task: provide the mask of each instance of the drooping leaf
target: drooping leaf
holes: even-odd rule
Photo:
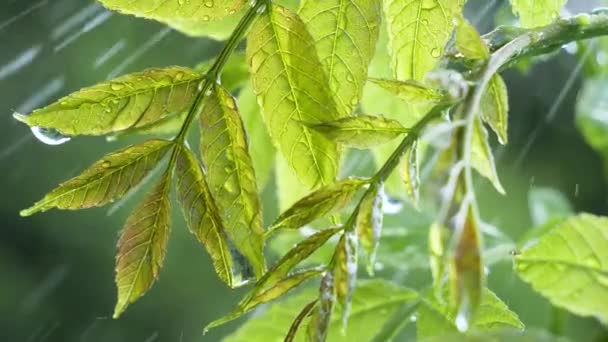
[[[336,290],[335,277],[332,272],[326,272],[321,279],[321,284],[319,290],[319,297],[318,304],[312,313],[307,330],[307,341],[326,341],[329,332],[329,328],[336,298],[335,295]]]
[[[264,233],[261,208],[253,165],[249,152],[249,148],[246,133],[234,99],[221,85],[215,85],[211,94],[204,99],[204,107],[200,115],[201,139],[201,150],[207,173],[207,182],[212,195],[221,213],[226,233],[233,242],[235,246],[248,260],[252,266],[256,277],[260,277],[266,269],[263,253],[264,242],[263,237]]]
[[[436,297],[440,294],[441,289],[443,285],[446,267],[445,263],[446,249],[446,244],[448,236],[447,228],[436,222],[435,222],[429,227],[428,242],[429,264],[433,278],[433,286]]]
[[[377,78],[370,78],[369,81],[379,86],[390,93],[409,103],[418,104],[429,104],[438,103],[444,98],[443,94],[439,91],[423,84],[421,82],[410,80],[401,81],[401,80]]]
[[[275,164],[275,160],[276,150],[271,140],[263,121],[262,115],[255,96],[251,88],[248,84],[240,90],[237,100],[242,116],[244,126],[248,136],[248,140],[256,147],[250,149],[250,153],[257,180],[258,189],[262,190],[267,184]]]
[[[122,197],[129,190],[138,184],[158,163],[169,149],[173,146],[172,142],[164,140],[150,140],[141,144],[128,147],[107,155],[92,165],[81,174],[63,183],[31,207],[20,212],[21,216],[29,216],[35,213],[47,211],[52,208],[76,210],[104,205]]]
[[[311,314],[312,311],[316,306],[318,299],[315,300],[306,305],[294,320],[285,338],[284,342],[292,342],[295,338],[301,324],[304,319]]]
[[[336,109],[340,116],[350,115],[360,100],[368,72],[368,66],[375,52],[381,18],[381,0],[327,0],[323,1],[311,0],[303,0],[299,13],[306,24],[315,43],[321,64],[329,82],[330,89],[336,101]]]
[[[266,11],[260,15],[248,35],[247,54],[252,75],[253,87],[263,111],[270,134],[290,166],[294,170],[301,181],[311,188],[326,184],[332,183],[337,173],[339,162],[339,156],[336,144],[326,139],[322,135],[307,128],[300,122],[324,122],[337,118],[337,114],[324,73],[315,50],[310,47],[315,43],[298,15],[285,8],[272,3]]]
[[[181,67],[170,67],[151,69],[127,75],[80,90],[46,107],[33,111],[29,116],[15,115],[17,119],[31,126],[54,129],[65,135],[71,136],[82,135],[101,135],[118,132],[131,128],[143,127],[171,115],[176,115],[188,110],[194,102],[202,76],[190,69]]]
[[[500,75],[496,74],[490,81],[481,101],[481,116],[484,122],[488,124],[496,134],[500,143],[504,145],[508,142],[508,116],[509,106],[507,89],[504,81]]]
[[[247,313],[262,304],[267,303],[284,295],[304,282],[310,279],[320,275],[324,272],[322,269],[312,269],[310,270],[300,271],[281,279],[275,284],[264,291],[260,292],[258,287],[254,288],[237,306],[232,312],[223,317],[212,322],[205,327],[205,331],[221,325],[233,320]]]
[[[457,19],[457,23],[455,39],[456,49],[466,58],[484,60],[490,57],[490,52],[488,47],[479,34],[474,26],[472,26],[465,18],[461,17]]]
[[[418,206],[419,196],[420,177],[419,175],[418,140],[417,140],[407,148],[401,160],[400,173],[406,188],[407,194],[415,206]]]
[[[516,313],[510,311],[506,304],[491,291],[484,287],[480,305],[474,320],[471,326],[471,330],[491,330],[514,329],[523,330],[525,326],[521,321]],[[455,317],[447,305],[441,304],[435,299],[430,299],[422,301],[417,312],[416,330],[418,339],[422,340],[431,337],[440,336],[458,331],[455,325]]]
[[[383,213],[382,209],[384,194],[384,184],[373,183],[370,187],[362,199],[359,206],[356,222],[356,228],[358,235],[360,241],[367,254],[368,260],[367,271],[371,276],[374,267],[378,245],[380,241],[383,223]]]
[[[564,221],[541,238],[538,244],[524,251],[515,258],[516,270],[519,276],[541,294],[547,298],[555,305],[566,309],[581,316],[594,316],[604,323],[608,321],[608,288],[608,218],[587,214],[581,214]]]
[[[448,42],[454,27],[454,19],[461,14],[464,1],[458,0],[415,0],[409,1],[389,0],[384,2],[384,10],[389,32],[389,49],[391,57],[391,64],[395,75],[397,79],[423,81],[426,73],[434,69],[443,53],[444,46]]]
[[[279,216],[273,225],[273,229],[288,228],[299,228],[317,219],[340,210],[350,203],[351,199],[363,185],[367,184],[366,179],[354,178],[348,178],[319,189],[311,193],[297,202]]]
[[[132,213],[127,220],[118,243],[118,250],[116,262],[116,283],[118,291],[118,298],[113,317],[118,318],[126,308],[149,290],[157,278],[166,254],[166,248],[170,230],[170,207],[169,194],[171,178],[166,174],[157,185],[153,191],[148,194],[146,198]]]
[[[347,325],[348,317],[350,313],[352,299],[357,279],[358,263],[358,248],[359,244],[357,232],[353,230],[347,230],[342,236],[336,248],[336,265],[334,271],[334,277],[336,297],[338,302],[342,308],[342,312],[343,328],[346,329]]]
[[[451,297],[452,306],[456,311],[455,323],[460,331],[465,331],[471,326],[481,302],[484,283],[484,273],[481,257],[482,250],[478,225],[473,209],[472,204],[465,202],[456,220],[455,239],[456,243],[450,261],[451,265],[450,269]]]
[[[521,26],[527,28],[531,28],[546,25],[559,18],[559,14],[563,6],[566,4],[567,0],[511,0],[511,4],[515,15],[519,16]]]
[[[348,146],[362,149],[385,143],[394,139],[407,132],[407,129],[401,125],[398,121],[389,119],[379,116],[357,115],[326,122],[306,124],[307,126],[321,133],[329,139]]]
[[[492,152],[488,140],[488,135],[487,131],[479,118],[475,118],[473,134],[471,144],[471,164],[480,174],[488,179],[499,193],[506,194],[498,176]]]
[[[346,332],[342,334],[342,322],[339,315],[333,315],[329,326],[328,341],[370,341],[380,331],[391,315],[398,311],[402,306],[415,302],[418,298],[417,293],[412,290],[398,286],[380,279],[358,281],[356,291],[357,295],[353,299],[349,323]],[[282,341],[290,324],[300,310],[318,296],[316,289],[307,289],[288,299],[271,305],[267,310],[250,319],[224,340],[228,342],[249,342],[253,336],[262,341]],[[293,341],[304,341],[305,329],[300,329]]]
[[[238,287],[248,280],[248,267],[237,264],[244,262],[242,255],[238,255],[236,250],[230,246],[222,224],[220,213],[211,194],[201,168],[192,152],[181,147],[178,153],[176,167],[177,189],[178,199],[182,209],[188,228],[205,247],[211,258],[218,277],[230,287]]]

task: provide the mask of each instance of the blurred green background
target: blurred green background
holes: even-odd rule
[[[0,341],[216,341],[237,327],[238,322],[215,329],[203,337],[202,329],[205,324],[227,312],[244,290],[228,290],[214,275],[206,254],[184,228],[183,221],[176,215],[167,259],[159,281],[145,297],[130,307],[119,321],[110,317],[115,302],[114,253],[119,230],[139,195],[134,196],[122,205],[75,212],[53,211],[22,219],[18,213],[60,182],[74,175],[107,152],[116,149],[129,141],[109,143],[102,138],[79,138],[60,146],[48,146],[37,141],[25,126],[16,122],[11,115],[14,111],[26,113],[80,88],[125,73],[153,66],[182,65],[191,66],[215,55],[222,45],[211,40],[190,38],[155,23],[108,12],[90,0],[4,0],[0,6],[0,253]],[[576,55],[560,52],[543,63],[533,65],[526,73],[515,70],[505,74],[510,93],[510,145],[495,149],[499,172],[509,195],[500,196],[484,183],[480,187],[483,218],[515,240],[533,226],[529,208],[529,190],[539,187],[549,187],[561,192],[576,210],[608,215],[608,189],[602,160],[586,143],[574,124],[575,104],[584,74],[578,72]],[[548,302],[515,277],[505,249],[501,261],[492,267],[489,276],[490,287],[514,310],[529,327],[539,327],[570,336],[575,341],[608,341],[608,335],[595,320],[578,318],[551,308]],[[494,26],[496,17],[510,21],[504,1],[470,0],[467,14],[484,33]],[[424,217],[409,210],[390,219],[391,224],[420,231]],[[570,12],[589,10],[598,4],[595,0],[569,0]],[[275,198],[270,190],[265,192],[264,203],[269,218],[276,214]],[[408,277],[416,278],[415,270],[408,270],[396,280],[408,285]],[[409,260],[394,260],[397,265]]]

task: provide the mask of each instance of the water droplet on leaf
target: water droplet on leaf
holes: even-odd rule
[[[40,141],[48,145],[59,145],[67,142],[71,140],[71,138],[63,135],[57,131],[53,129],[47,129],[34,126],[30,128],[34,136]]]

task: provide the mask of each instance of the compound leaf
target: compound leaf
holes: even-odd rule
[[[171,179],[170,175],[165,175],[152,192],[148,194],[144,201],[133,211],[127,220],[118,243],[118,252],[116,262],[116,283],[118,291],[118,298],[113,317],[118,318],[126,308],[149,290],[157,278],[166,254],[166,248],[170,230],[170,207],[169,194]]]
[[[381,18],[381,0],[327,0],[323,1],[311,0],[305,0],[302,4],[300,14],[314,40],[321,64],[329,81],[329,87],[336,101],[336,108],[340,116],[350,115],[359,102],[368,73],[368,66],[375,52]]]
[[[249,154],[249,148],[246,133],[234,98],[221,86],[215,85],[211,94],[205,97],[203,110],[200,115],[201,139],[201,151],[206,168],[208,187],[220,210],[226,232],[236,247],[247,259],[252,266],[255,276],[259,277],[265,272],[265,262],[263,254],[263,228],[261,207],[252,160]]]
[[[76,210],[104,205],[122,197],[129,190],[137,185],[158,163],[169,149],[173,146],[172,142],[164,140],[151,140],[141,144],[128,147],[105,156],[87,169],[81,174],[63,183],[31,207],[20,212],[21,216],[29,216],[38,212],[43,212],[53,208]]]
[[[534,289],[547,298],[555,305],[566,309],[581,316],[594,316],[604,323],[608,321],[608,308],[605,304],[608,300],[608,218],[596,216],[589,214],[582,214],[570,218],[560,223],[539,240],[537,244],[524,251],[515,258],[517,272],[522,279],[532,285]]]
[[[296,173],[299,179],[310,188],[332,183],[337,173],[339,161],[337,145],[320,134],[309,129],[301,122],[324,122],[337,118],[337,114],[324,73],[315,50],[311,48],[315,43],[298,15],[285,8],[272,3],[266,11],[260,15],[248,35],[247,54],[252,74],[253,87],[263,111],[270,135],[291,167]]]
[[[307,126],[321,133],[329,139],[345,145],[362,149],[382,144],[392,140],[407,132],[407,129],[401,125],[398,121],[378,116],[360,115],[355,116],[351,116],[327,122],[306,124]]]
[[[82,135],[101,135],[123,131],[132,128],[143,127],[169,116],[181,113],[188,110],[193,104],[202,76],[190,69],[181,67],[168,67],[151,69],[127,75],[80,90],[46,107],[34,111],[29,115],[15,115],[17,119],[29,125],[49,129],[54,129],[65,135],[71,136]]]

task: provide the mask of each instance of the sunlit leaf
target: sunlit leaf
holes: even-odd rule
[[[322,135],[307,128],[301,122],[324,122],[337,118],[337,114],[324,73],[315,50],[310,48],[315,44],[304,24],[296,13],[272,3],[264,13],[259,16],[248,35],[247,54],[252,74],[253,88],[263,109],[265,120],[271,136],[290,166],[294,170],[301,181],[311,188],[326,184],[332,183],[337,173],[339,162],[339,157],[336,144],[326,139]]]
[[[401,164],[399,168],[401,176],[405,185],[406,190],[409,197],[416,207],[418,205],[419,197],[420,177],[419,175],[418,140],[417,140],[407,148],[401,160]]]
[[[423,340],[425,342],[484,342],[486,341],[499,342],[570,342],[568,338],[561,336],[553,336],[547,331],[535,329],[527,329],[524,331],[517,329],[500,329],[487,331],[489,330],[474,331],[466,333],[458,333],[454,332],[428,338]]]
[[[260,200],[246,134],[235,100],[222,86],[215,85],[211,94],[205,97],[203,110],[200,115],[201,139],[201,151],[207,172],[206,176],[210,191],[221,213],[226,233],[234,243],[235,247],[246,257],[252,266],[256,277],[260,277],[265,270],[265,262],[263,254],[264,243],[263,238],[264,233]]]
[[[356,116],[351,116],[332,121],[306,124],[307,126],[321,133],[328,138],[332,140],[348,146],[359,148],[366,148],[385,143],[394,139],[406,133],[407,129],[401,125],[398,121],[389,119],[380,116],[358,115]]]
[[[346,332],[342,335],[342,320],[338,314],[332,316],[327,341],[371,341],[375,335],[379,332],[390,317],[404,306],[419,300],[416,292],[379,279],[374,280],[361,280],[357,282],[356,294],[353,299],[349,323]],[[252,336],[261,341],[283,341],[289,326],[300,310],[318,296],[317,289],[307,289],[288,299],[271,305],[268,309],[251,318],[233,333],[225,338],[225,342],[252,342]],[[304,341],[305,329],[300,329],[293,341]],[[339,314],[339,305],[336,309]]]
[[[101,135],[118,132],[131,128],[143,127],[171,115],[179,114],[189,109],[195,100],[198,85],[202,79],[201,75],[188,68],[178,67],[170,67],[161,69],[150,69],[140,72],[127,75],[80,90],[46,107],[33,111],[29,116],[16,115],[17,119],[31,126],[54,129],[65,135],[71,136],[82,135]]]
[[[286,294],[291,290],[300,285],[305,281],[320,275],[324,272],[322,269],[313,269],[311,270],[299,271],[282,279],[264,291],[260,292],[258,287],[254,288],[237,306],[232,312],[221,318],[212,322],[205,327],[205,331],[233,320],[245,314],[258,306],[269,302]]]
[[[455,38],[456,49],[466,58],[471,59],[477,59],[484,60],[490,57],[490,52],[488,47],[479,34],[474,26],[473,26],[464,18],[461,17],[457,19],[457,24]]]
[[[559,14],[563,6],[566,4],[567,0],[511,0],[511,4],[515,15],[519,16],[521,26],[528,28],[536,27],[546,25],[559,18]]]
[[[149,193],[145,199],[131,214],[127,220],[118,243],[118,251],[116,263],[116,283],[118,291],[118,298],[113,317],[118,318],[126,308],[149,290],[157,278],[165,257],[170,228],[170,207],[169,194],[171,179],[169,175],[164,175],[153,191]]]
[[[278,208],[281,213],[288,209],[299,200],[309,193],[308,187],[303,184],[296,175],[293,169],[289,167],[287,161],[280,155],[276,155],[275,160],[275,178],[277,190],[278,204]]]
[[[384,2],[384,10],[389,32],[389,49],[391,57],[391,64],[397,79],[423,81],[426,73],[434,69],[443,53],[444,46],[448,42],[454,27],[454,18],[460,15],[464,1],[458,0],[415,0],[409,1],[389,0]]]
[[[167,116],[153,123],[137,128],[133,128],[110,135],[105,138],[109,141],[114,141],[128,137],[141,135],[150,136],[176,136],[182,127],[187,116],[188,112],[183,112],[179,114]]]
[[[336,289],[335,278],[333,272],[326,272],[321,279],[321,284],[319,290],[319,297],[318,304],[313,311],[307,329],[307,341],[326,341],[328,333],[334,306],[336,299],[335,295]]]
[[[350,115],[353,110],[360,100],[368,72],[368,66],[375,52],[381,18],[381,0],[303,0],[299,13],[306,24],[314,40],[321,64],[329,82],[330,89],[336,101],[336,108],[340,116]]]
[[[455,323],[460,331],[466,330],[470,327],[479,307],[482,297],[482,293],[484,282],[483,264],[481,258],[481,249],[480,232],[478,227],[478,223],[473,210],[472,204],[465,202],[456,219],[455,228],[455,240],[456,242],[451,260],[450,271],[452,306],[456,311]]]
[[[350,203],[352,198],[367,181],[363,179],[355,178],[347,178],[336,183],[319,189],[313,192],[296,202],[295,204],[280,215],[273,225],[273,229],[286,228],[299,228],[317,219],[340,210]]]
[[[392,79],[370,78],[369,81],[377,85],[397,97],[408,102],[408,103],[421,104],[438,103],[444,98],[443,94],[439,91],[423,84],[421,82],[410,80],[403,81]]]
[[[358,263],[358,247],[359,243],[356,231],[347,230],[342,236],[336,248],[336,263],[334,273],[335,291],[337,300],[342,308],[342,317],[344,329],[346,329],[348,317],[350,313],[352,297],[357,279]]]
[[[228,59],[221,72],[220,81],[222,87],[231,92],[235,91],[248,84],[249,76],[249,71],[245,54],[244,53],[234,52]],[[202,62],[195,66],[194,70],[204,75],[215,63],[215,59],[211,59],[206,61]]]
[[[582,214],[564,221],[541,238],[537,244],[524,251],[515,258],[517,272],[522,279],[531,284],[534,289],[547,298],[555,305],[566,309],[581,316],[593,316],[604,322],[608,322],[608,289],[608,218],[586,214]]]
[[[496,190],[502,194],[506,194],[498,176],[492,152],[488,140],[488,135],[487,131],[479,118],[475,118],[473,133],[471,144],[471,164],[480,174],[490,180]]]
[[[508,141],[508,116],[509,106],[507,88],[504,81],[500,75],[496,74],[490,81],[481,101],[481,117],[492,129],[496,134],[500,143],[505,145]]]
[[[38,212],[43,212],[52,208],[65,209],[81,209],[104,205],[124,196],[128,190],[134,187],[155,167],[165,154],[173,145],[170,141],[162,140],[151,140],[141,144],[131,146],[107,155],[92,165],[81,174],[63,183],[31,207],[20,212],[21,216],[29,216]]]
[[[375,262],[377,250],[381,235],[383,223],[383,213],[382,209],[384,194],[384,184],[373,183],[370,187],[362,199],[359,206],[356,222],[356,228],[361,244],[367,253],[368,261],[367,270],[369,274],[373,274],[373,270]]]
[[[182,209],[188,228],[205,247],[211,258],[216,272],[220,279],[232,288],[243,284],[249,276],[247,267],[239,264],[245,261],[243,255],[238,255],[236,250],[230,246],[221,221],[220,213],[211,194],[201,168],[192,152],[184,148],[180,148],[177,158],[176,171],[178,199]]]

